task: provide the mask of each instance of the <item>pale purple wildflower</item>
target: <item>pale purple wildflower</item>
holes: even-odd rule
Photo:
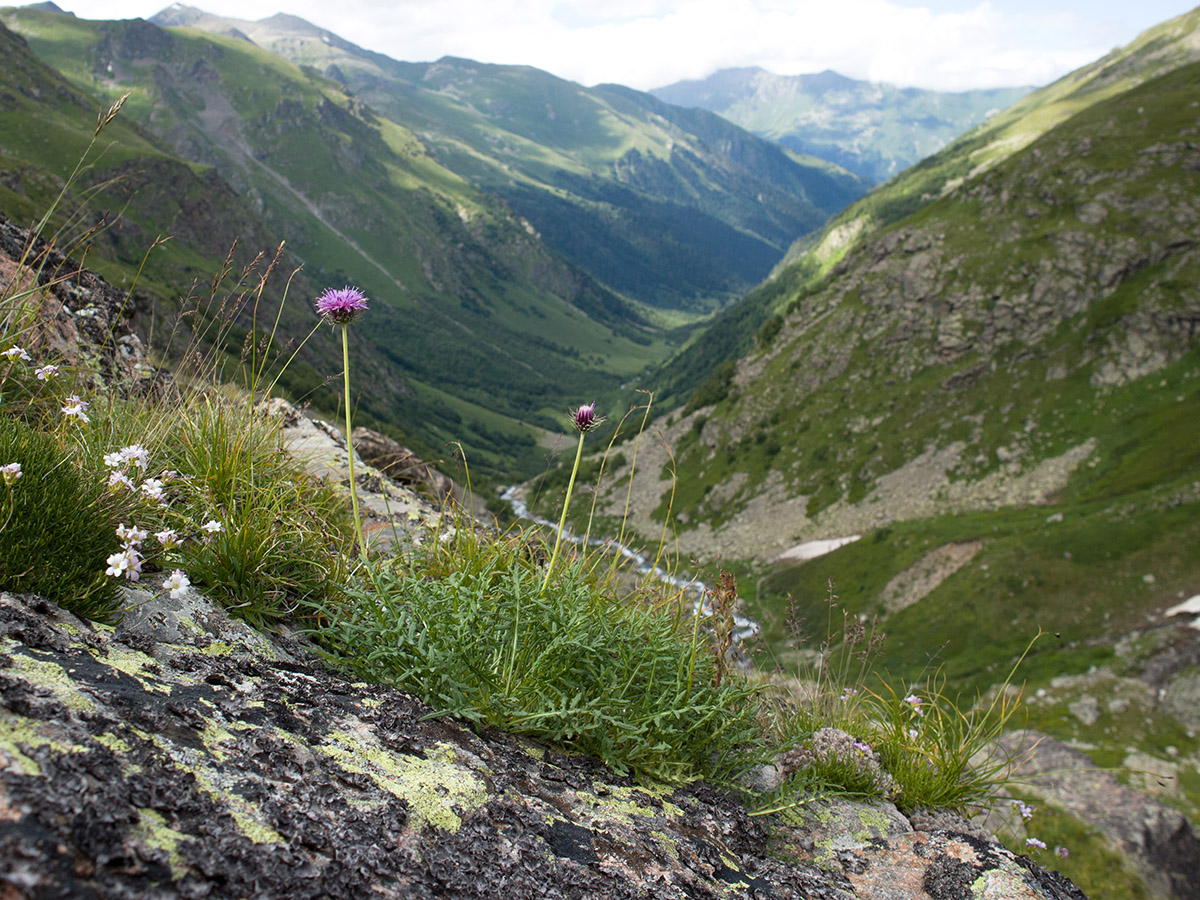
[[[51,364],[35,369],[35,374],[38,380],[46,381],[54,377],[59,372],[59,366]]]
[[[846,687],[842,689],[841,699],[844,701],[848,700],[858,694],[858,690],[854,688]]]
[[[1018,811],[1024,820],[1029,820],[1032,816],[1036,808],[1031,806],[1020,800],[1012,800],[1011,806]]]
[[[24,361],[30,361],[31,359],[28,353],[22,348],[14,344],[11,348],[3,352],[1,355],[8,357],[11,361],[19,358]]]
[[[165,549],[172,549],[180,545],[181,541],[176,532],[172,529],[166,529],[166,530],[155,533],[155,537],[161,546]]]
[[[123,576],[132,582],[140,579],[142,561],[139,552],[132,546],[127,546],[119,553],[107,557],[108,568],[106,570],[107,575],[115,577]]]
[[[572,426],[581,434],[585,433],[604,422],[606,417],[595,415],[595,401],[594,401],[589,404],[580,406],[577,410],[568,411],[566,415]]]
[[[83,400],[76,395],[71,395],[67,397],[67,404],[61,408],[63,413],[69,417],[73,417],[78,419],[85,424],[91,421],[86,412],[89,405],[88,402]]]
[[[23,476],[20,462],[13,462],[0,467],[0,474],[6,486],[11,486]]]
[[[907,734],[910,739],[914,741],[918,739],[919,735],[919,731],[914,728],[907,730]]]
[[[119,490],[122,486],[128,489],[135,492],[136,488],[132,480],[123,472],[119,471],[115,471],[110,474],[107,485],[114,490]]]
[[[164,487],[162,481],[158,479],[148,479],[141,484],[141,492],[151,499],[161,503],[165,502],[163,493]]]
[[[1065,846],[1059,845],[1055,847],[1054,853],[1060,858],[1066,858],[1070,855],[1068,850]]]
[[[904,702],[910,704],[913,712],[919,716],[923,716],[924,714],[922,707],[923,699],[914,694],[911,694],[904,698]]]
[[[171,599],[181,599],[185,596],[190,585],[190,581],[184,573],[180,570],[176,569],[163,581],[163,588],[169,591]]]
[[[222,531],[223,527],[221,523],[213,519],[201,526],[202,530],[210,534],[214,534]]]
[[[368,309],[366,296],[358,288],[347,286],[341,289],[327,289],[316,301],[316,312],[334,324],[345,325],[351,322]]]
[[[1030,837],[1025,840],[1026,846],[1038,849],[1046,849],[1047,844],[1036,838]]]
[[[870,753],[871,749],[870,745],[860,741],[856,741],[852,746],[864,755]]]

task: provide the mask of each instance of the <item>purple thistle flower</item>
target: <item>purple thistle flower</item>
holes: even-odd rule
[[[367,298],[358,288],[347,286],[341,289],[327,289],[316,301],[316,310],[318,314],[335,324],[343,325],[348,324],[368,309]]]
[[[567,412],[567,417],[575,429],[582,434],[605,422],[606,417],[595,415],[595,401],[589,404],[580,406],[577,410]]]

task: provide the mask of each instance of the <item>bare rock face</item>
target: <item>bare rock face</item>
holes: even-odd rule
[[[948,832],[916,833],[893,808],[831,803],[785,821],[750,817],[734,799],[700,784],[680,788],[620,778],[595,761],[497,732],[477,733],[455,721],[425,719],[430,711],[412,697],[383,686],[350,682],[324,667],[306,641],[286,633],[265,639],[192,593],[185,602],[165,601],[145,587],[129,597],[132,608],[118,629],[89,625],[36,598],[0,594],[0,896],[7,898],[504,898],[794,898],[798,900],[1001,898],[1008,900],[1075,900],[1084,896],[1067,881],[992,843]]]
[[[354,447],[363,459],[394,481],[423,488],[436,498],[441,499],[449,497],[453,490],[453,483],[448,477],[435,470],[423,461],[412,451],[391,438],[365,427],[355,427],[352,434]]]
[[[30,331],[23,340],[26,350],[40,363],[63,363],[90,373],[96,385],[112,383],[147,386],[157,374],[147,360],[144,345],[132,326],[136,305],[133,297],[39,241],[29,247],[29,233],[0,214],[0,293],[17,298],[13,301],[35,313]]]
[[[1004,735],[1002,745],[1025,760],[1015,773],[1031,791],[1097,829],[1115,846],[1130,857],[1156,893],[1185,900],[1200,900],[1200,883],[1195,878],[1200,869],[1200,838],[1185,815],[1152,797],[1123,785],[1108,771],[1099,769],[1086,754],[1044,734],[1031,731]]]

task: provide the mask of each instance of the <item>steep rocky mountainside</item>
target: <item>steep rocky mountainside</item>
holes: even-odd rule
[[[680,484],[674,501],[686,550],[770,558],[801,540],[863,530],[948,509],[987,509],[1003,504],[1043,502],[1066,486],[1069,473],[1090,459],[1109,459],[1113,415],[1152,377],[1161,388],[1152,404],[1179,418],[1194,400],[1195,335],[1200,322],[1197,241],[1200,187],[1198,66],[1192,64],[1095,107],[1051,131],[1020,154],[853,249],[820,287],[802,292],[759,333],[758,349],[696,394],[688,414],[672,425]],[[648,482],[636,501],[645,514],[660,503],[664,489]],[[1109,473],[1092,471],[1093,494],[1123,466],[1113,459]],[[755,503],[770,507],[770,525],[757,525]],[[1185,473],[1182,459],[1170,471]]]
[[[1096,104],[1188,63],[1200,61],[1200,13],[1197,9],[1150,29],[1129,44],[1033,93],[871,192],[829,220],[821,230],[798,239],[768,281],[714,318],[713,325],[667,364],[655,380],[660,399],[672,405],[680,404],[719,366],[746,354],[753,346],[757,329],[791,302],[797,292],[814,288],[851,249],[887,226],[895,224],[937,198],[954,195],[963,183],[1013,156],[1055,126]]]
[[[793,150],[830,160],[876,183],[886,180],[945,147],[950,141],[1024,97],[1032,88],[1022,87],[956,92],[941,92],[852,79],[828,70],[814,75],[780,76],[757,67],[724,69],[702,80],[680,82],[650,91],[655,96],[673,105],[703,108]]]
[[[826,162],[797,157],[711,114],[673,107],[643,93],[616,86],[586,88],[529,67],[488,65],[450,57],[431,63],[401,63],[362,49],[295,16],[277,15],[257,23],[214,16],[176,3],[152,18],[155,23],[238,36],[341,83],[380,114],[413,132],[440,164],[477,187],[503,198],[543,239],[609,287],[656,307],[706,307],[744,291],[767,273],[798,235],[813,231],[865,190],[866,182]]]
[[[1200,741],[1184,700],[1196,690],[1192,630],[1171,622],[1200,594],[1200,564],[1193,550],[1200,535],[1200,247],[1200,63],[1192,62],[1200,13],[1192,13],[1063,83],[1092,96],[1035,107],[1025,128],[1035,136],[925,200],[881,227],[864,226],[830,261],[825,278],[811,256],[784,271],[724,317],[742,331],[705,334],[695,346],[729,356],[694,354],[690,364],[707,378],[682,407],[658,421],[665,444],[645,439],[639,448],[629,524],[648,542],[656,542],[669,511],[682,554],[735,567],[752,615],[762,623],[765,664],[804,665],[792,625],[817,642],[825,635],[829,578],[847,614],[877,619],[888,638],[876,662],[894,675],[921,679],[936,667],[952,691],[986,691],[1004,677],[1040,631],[1016,676],[1032,695],[1030,721],[1194,821],[1200,813]],[[1055,804],[1056,829],[1091,848],[1067,870],[1090,892],[1111,880],[1113,898],[1172,890],[1145,886],[1155,867],[1123,862],[1104,825],[1069,804]],[[632,447],[619,445],[601,507],[614,520],[624,510]],[[848,539],[839,549],[815,559],[806,541]],[[873,194],[848,214],[869,216]]]

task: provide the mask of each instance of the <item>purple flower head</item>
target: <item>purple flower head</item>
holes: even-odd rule
[[[367,298],[358,288],[347,286],[341,289],[328,289],[316,300],[316,310],[318,314],[335,324],[345,325],[357,318],[360,314],[368,309]]]
[[[574,428],[582,434],[605,422],[606,417],[595,415],[595,401],[589,404],[580,406],[577,410],[567,412],[567,416]]]

